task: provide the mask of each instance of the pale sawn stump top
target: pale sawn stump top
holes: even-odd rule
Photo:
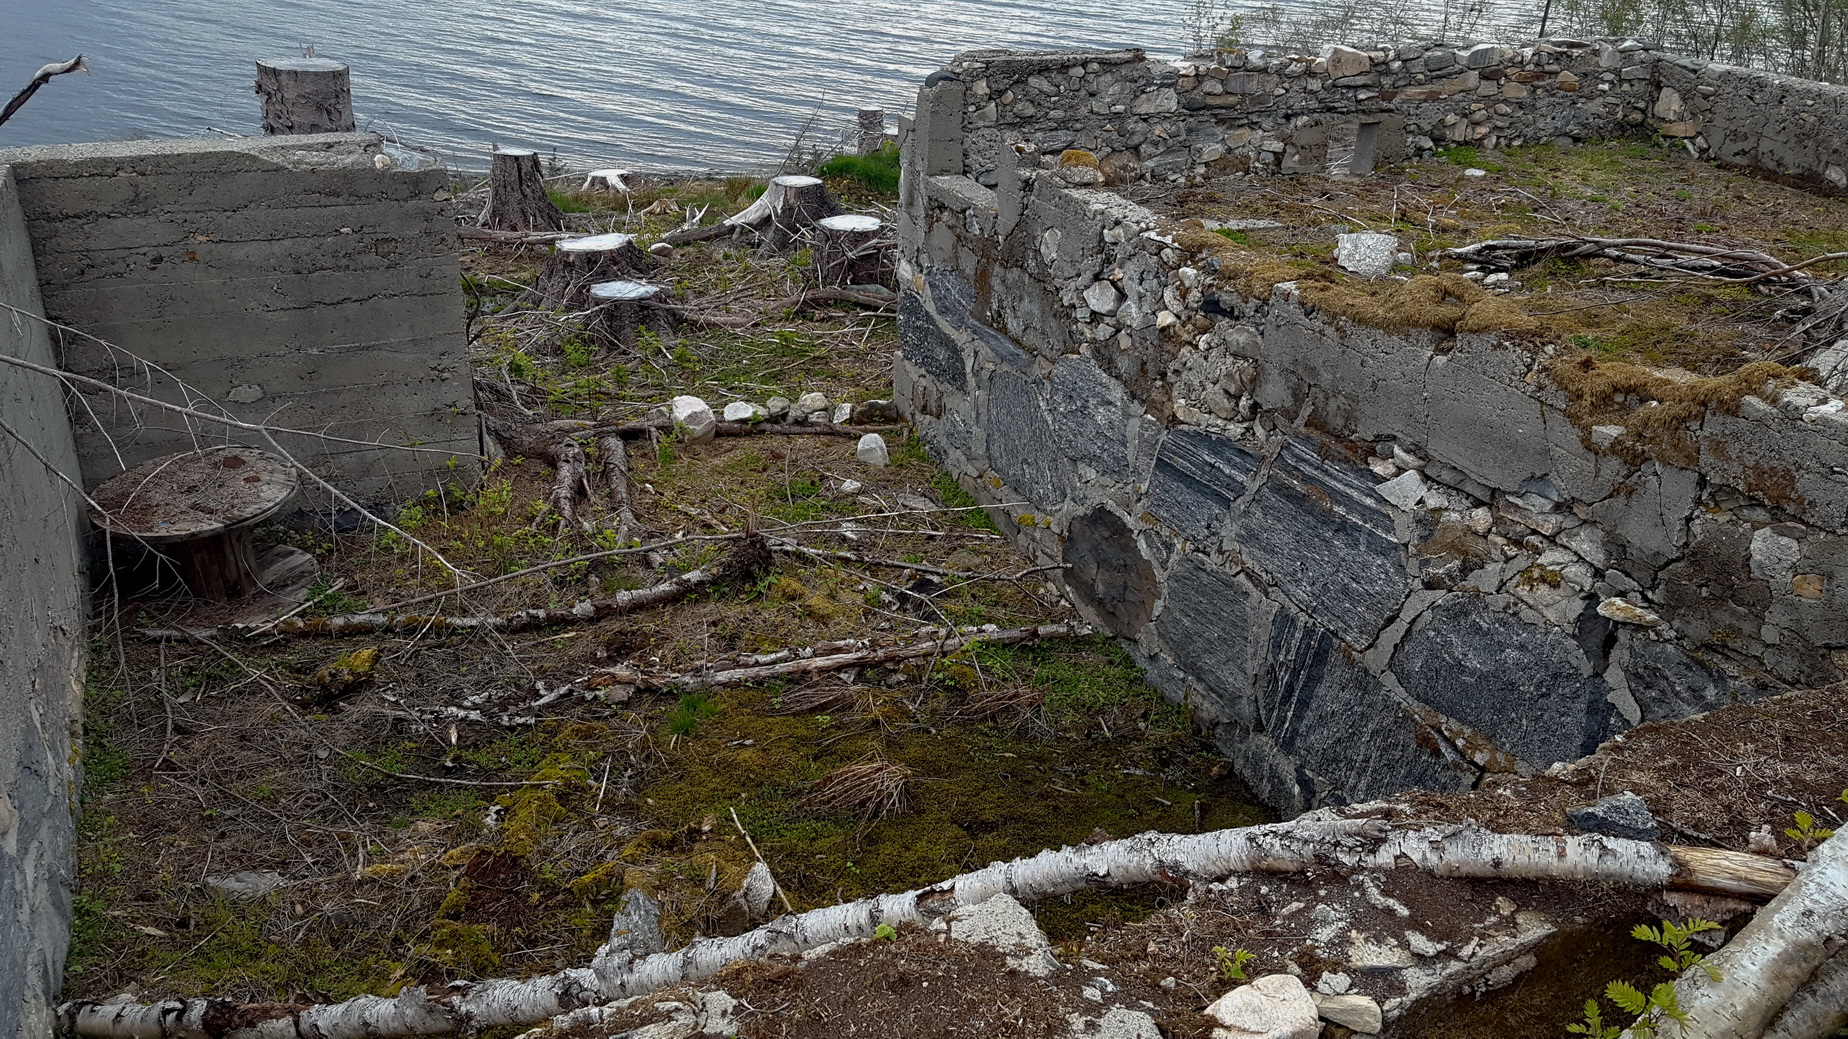
[[[557,242],[556,248],[561,251],[570,252],[605,252],[617,250],[633,243],[635,235],[620,233],[610,233]]]
[[[598,300],[611,301],[631,301],[652,298],[660,291],[660,287],[646,283],[629,281],[611,281],[594,284],[589,289],[590,296]]]
[[[862,214],[842,214],[821,219],[817,224],[827,230],[843,232],[865,232],[879,230],[883,225],[883,221],[876,217]]]
[[[275,514],[287,503],[298,487],[299,475],[295,467],[275,455],[241,448],[218,447],[167,455],[142,463],[114,476],[91,493],[102,514],[91,513],[99,524],[111,533],[157,543],[186,541],[207,537],[252,524]]]

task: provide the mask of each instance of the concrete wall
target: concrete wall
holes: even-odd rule
[[[50,1003],[60,983],[69,933],[76,776],[72,748],[78,720],[83,640],[83,603],[78,534],[83,524],[81,500],[46,464],[71,481],[79,479],[76,454],[59,386],[52,379],[0,364],[0,493],[0,672],[0,1038],[46,1036],[51,1030]],[[0,164],[0,302],[31,314],[41,313],[34,268],[11,170]],[[11,311],[0,311],[0,355],[53,364],[53,349],[43,325]]]
[[[997,518],[1040,560],[1066,564],[1067,587],[1082,610],[1130,644],[1158,688],[1191,706],[1247,780],[1280,810],[1368,798],[1406,787],[1465,788],[1490,771],[1535,769],[1577,758],[1630,726],[1848,675],[1848,414],[1841,399],[1807,383],[1746,396],[1736,413],[1714,408],[1657,443],[1616,425],[1581,428],[1549,375],[1549,354],[1484,332],[1384,331],[1321,308],[1294,282],[1249,297],[1237,286],[1253,258],[1217,236],[1195,234],[1112,192],[1081,187],[1009,148],[984,172],[936,116],[966,107],[940,78],[927,92],[908,134],[902,195],[901,348],[895,360],[896,396],[940,461],[985,502],[1026,502]]]
[[[1683,141],[1704,157],[1791,177],[1828,191],[1848,190],[1848,90],[1838,86],[1659,53],[1631,39],[1552,40],[1519,46],[1485,43],[1456,49],[1411,42],[1373,48],[1329,47],[1316,56],[1230,50],[1173,64],[1148,60],[1140,50],[1036,53],[981,51],[965,53],[931,78],[918,107],[927,172],[964,174],[993,188],[1003,149],[1021,149],[1029,168],[1051,168],[1068,147],[1098,155],[1108,184],[1160,179],[1177,183],[1224,172],[1345,172],[1459,143],[1494,148],[1555,140],[1654,134]]]
[[[13,165],[47,315],[159,366],[153,372],[80,336],[63,334],[58,344],[66,366],[172,402],[207,397],[236,417],[357,440],[420,445],[433,451],[414,454],[290,436],[283,443],[343,488],[375,503],[401,502],[447,472],[452,454],[466,461],[480,453],[471,382],[466,361],[459,268],[445,173],[379,168],[379,139],[371,134],[260,139],[140,142],[34,148],[0,153],[0,161]],[[82,394],[76,444],[85,481],[92,486],[127,466],[192,443],[176,416],[133,411],[105,394]],[[223,438],[221,429],[201,425],[208,439]],[[265,447],[246,433],[233,441]]]

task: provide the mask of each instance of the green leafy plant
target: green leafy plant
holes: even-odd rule
[[[718,706],[704,693],[688,693],[681,696],[677,705],[668,711],[666,718],[666,730],[674,735],[691,735],[696,731],[700,722],[718,713]]]
[[[1254,954],[1242,948],[1229,950],[1222,946],[1215,946],[1212,950],[1217,960],[1219,973],[1226,981],[1245,981],[1249,980],[1244,968],[1246,963],[1255,958]]]
[[[876,926],[873,937],[878,940],[891,941],[895,941],[897,937],[897,932],[891,925],[882,923]]]
[[[1627,982],[1613,981],[1606,986],[1605,996],[1620,1010],[1634,1019],[1628,1026],[1605,1023],[1597,1000],[1587,1000],[1582,1022],[1566,1026],[1569,1033],[1596,1039],[1616,1039],[1627,1032],[1632,1039],[1656,1039],[1664,1022],[1673,1021],[1685,1030],[1688,1015],[1680,1008],[1673,982],[1658,983],[1646,993]],[[1719,929],[1717,923],[1695,917],[1682,926],[1665,919],[1660,927],[1637,925],[1631,932],[1633,937],[1661,946],[1666,952],[1656,960],[1664,968],[1679,973],[1699,967],[1716,983],[1721,980],[1721,972],[1690,947],[1692,935]]]
[[[1834,835],[1834,829],[1817,825],[1817,818],[1807,811],[1800,809],[1792,813],[1796,826],[1784,829],[1785,834],[1793,839],[1802,841],[1807,849],[1811,845]],[[1836,799],[1844,803],[1848,803],[1848,788]]]

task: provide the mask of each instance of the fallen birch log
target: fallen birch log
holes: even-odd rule
[[[528,232],[512,231],[501,231],[490,228],[462,225],[457,228],[458,236],[465,240],[477,240],[504,244],[523,245],[551,244],[581,237],[580,233],[569,231]]]
[[[1296,872],[1321,865],[1368,869],[1418,868],[1438,876],[1519,879],[1652,890],[1679,885],[1675,848],[1593,835],[1564,837],[1493,834],[1467,825],[1399,831],[1377,820],[1297,821],[1193,835],[1147,833],[1131,838],[1058,849],[973,871],[929,887],[793,914],[737,937],[699,939],[678,950],[638,957],[619,951],[593,959],[591,965],[533,978],[408,987],[396,998],[364,996],[333,1004],[238,1004],[216,999],[179,999],[153,1004],[66,1003],[59,1010],[60,1025],[71,1035],[127,1039],[385,1039],[537,1024],[568,1011],[704,980],[730,964],[780,954],[797,954],[837,941],[872,938],[879,926],[927,925],[957,909],[1005,894],[1027,902],[1093,888],[1220,879],[1234,874]]]
[[[1848,1026],[1848,939],[1844,939],[1843,950],[1839,951],[1814,972],[1808,981],[1789,1001],[1764,1035],[1764,1039],[1827,1039]]]
[[[1691,970],[1675,983],[1679,1002],[1686,1016],[1679,1034],[1685,1039],[1758,1039],[1816,973],[1848,944],[1848,833],[1831,837],[1811,851],[1804,869],[1722,949],[1706,958],[1704,966],[1712,967],[1719,976],[1716,981],[1703,970]],[[1840,988],[1840,981],[1824,977],[1823,982]]]

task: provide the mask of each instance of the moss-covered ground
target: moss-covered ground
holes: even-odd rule
[[[1350,295],[1380,296],[1391,286],[1358,284],[1335,270],[1336,234],[1364,230],[1394,233],[1417,260],[1404,274],[1462,274],[1470,265],[1435,253],[1495,238],[1647,238],[1764,252],[1793,263],[1848,249],[1848,200],[1822,196],[1738,170],[1695,160],[1674,143],[1611,141],[1561,145],[1545,144],[1494,152],[1463,146],[1440,152],[1436,158],[1384,166],[1369,176],[1222,178],[1199,188],[1163,193],[1147,203],[1170,216],[1211,220],[1277,220],[1283,227],[1219,231],[1231,244],[1269,255],[1281,264],[1272,280],[1322,274],[1346,284]],[[1725,374],[1753,361],[1778,360],[1792,348],[1792,322],[1782,311],[1802,301],[1781,286],[1730,284],[1603,259],[1544,257],[1515,269],[1501,326],[1540,337],[1598,361],[1621,360],[1708,376]],[[1826,276],[1848,272],[1848,261],[1829,260],[1807,269]]]
[[[80,879],[67,994],[215,995],[235,999],[337,998],[441,979],[533,974],[584,963],[603,939],[622,892],[637,887],[660,897],[672,940],[741,927],[729,896],[753,860],[748,831],[797,909],[928,883],[972,867],[1095,836],[1240,825],[1262,818],[1221,762],[1108,639],[1088,638],[1007,647],[981,644],[901,668],[862,669],[796,682],[681,695],[614,688],[542,702],[542,692],[616,665],[673,673],[719,658],[845,638],[902,638],[932,624],[1028,624],[1070,618],[1070,608],[911,438],[892,431],[890,467],[861,465],[849,437],[744,435],[691,446],[670,435],[628,445],[638,540],[657,547],[563,565],[413,608],[465,616],[564,604],[648,585],[712,560],[747,526],[816,550],[850,550],[872,562],[838,562],[778,554],[773,569],[666,606],[590,624],[505,633],[147,639],[139,629],[211,622],[213,613],[171,595],[102,591],[87,701]],[[743,244],[682,247],[662,274],[689,305],[757,319],[741,330],[686,327],[625,354],[600,347],[573,315],[533,312],[515,301],[545,261],[543,247],[476,249],[464,261],[476,375],[507,390],[539,417],[630,421],[677,393],[697,393],[715,405],[818,390],[837,402],[890,396],[891,312],[848,307],[791,313],[770,308],[806,283],[807,256],[758,262]],[[405,505],[397,533],[266,530],[262,537],[311,551],[323,566],[305,616],[334,616],[454,587],[457,577],[408,539],[418,539],[476,580],[620,547],[607,499],[583,506],[590,531],[564,530],[542,505],[553,476],[546,463],[511,457]],[[707,222],[747,203],[758,184],[737,180],[652,185],[630,198],[562,192],[579,230],[632,230],[648,242],[705,205]],[[1148,912],[1162,891],[1041,907],[1059,935]],[[851,807],[859,790],[823,779],[871,762],[896,783],[895,810],[881,816]],[[843,179],[832,184],[849,205],[878,210],[880,198]],[[967,575],[920,580],[907,561]],[[257,894],[228,893],[225,879],[245,873]]]

